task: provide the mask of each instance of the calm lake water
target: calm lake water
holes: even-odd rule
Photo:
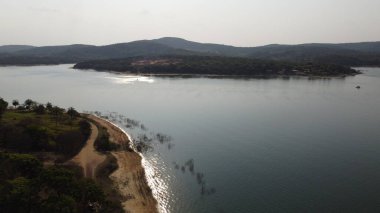
[[[28,98],[44,103],[49,101],[63,107],[74,107],[79,110],[109,112],[115,112],[140,121],[149,128],[148,132],[161,132],[172,136],[174,147],[170,150],[165,146],[157,145],[153,151],[145,155],[154,173],[154,182],[161,197],[160,202],[167,212],[179,213],[219,212],[380,212],[380,68],[361,68],[365,74],[339,79],[317,79],[299,78],[277,79],[252,79],[248,80],[195,78],[186,79],[174,78],[140,78],[101,72],[72,70],[70,65],[54,66],[16,67],[0,67],[0,96],[9,101],[16,99],[23,101]],[[216,194],[201,196],[201,188],[197,183],[196,176],[175,168],[174,163],[181,165],[193,158],[196,172],[203,173],[207,188],[215,188]],[[136,137],[136,130],[125,130]],[[362,89],[355,89],[358,84]]]

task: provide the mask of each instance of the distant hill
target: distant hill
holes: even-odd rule
[[[196,55],[203,54],[180,49],[173,48],[165,45],[146,40],[108,45],[103,46],[83,45],[79,44],[62,46],[50,46],[29,48],[18,51],[0,53],[0,65],[29,65],[71,63],[75,63],[89,60],[102,59],[120,58],[140,56],[171,55]]]
[[[88,48],[91,48],[96,46],[87,45],[75,44],[73,45],[53,46],[47,46],[31,48],[23,50],[18,51],[13,53],[14,55],[25,56],[29,56],[48,57],[56,57],[64,55],[66,52],[75,51],[84,51]]]
[[[248,56],[259,52],[266,51],[270,51],[277,52],[290,49],[295,49],[302,50],[302,48],[306,49],[311,50],[315,49],[316,51],[325,50],[348,51],[356,51],[372,53],[380,53],[380,41],[376,42],[347,43],[335,44],[320,43],[316,43],[293,45],[287,45],[273,44],[264,46],[252,47],[237,47],[226,45],[206,43],[201,43],[190,41],[184,39],[172,37],[166,37],[158,39],[151,40],[171,47],[180,49],[184,49],[197,52],[207,52],[219,54],[223,55],[238,56]]]
[[[241,57],[245,57],[249,56],[250,50],[253,48],[241,47],[237,47],[226,45],[217,44],[205,43],[201,43],[190,41],[188,41],[184,39],[172,37],[165,37],[159,39],[151,40],[154,42],[166,45],[173,48],[182,49],[190,51],[208,53],[218,55],[228,56]]]
[[[358,51],[365,52],[380,53],[380,42],[362,42],[358,43],[350,43],[332,44],[304,44],[308,46],[327,47],[332,46],[332,47]]]
[[[172,48],[165,45],[160,44],[150,41],[136,41],[134,42],[115,44],[103,46],[81,45],[55,46],[39,47],[16,52],[12,53],[15,55],[22,56],[53,57],[68,58],[75,60],[79,60],[79,61],[91,59],[103,59],[112,58],[129,57],[147,55],[175,54],[189,54],[189,52],[184,50]]]
[[[347,43],[337,44],[321,44],[315,43],[295,45],[283,45],[277,44],[255,47],[237,47],[226,45],[194,42],[179,38],[168,37],[157,39],[136,41],[102,46],[86,45],[79,44],[73,45],[36,47],[23,45],[0,46],[0,65],[17,64],[45,64],[50,59],[55,63],[74,63],[92,60],[123,58],[141,56],[188,55],[242,57],[269,60],[297,62],[313,62],[335,64],[350,66],[380,66],[380,42]],[[26,59],[28,63],[22,62]]]
[[[0,53],[13,53],[15,52],[29,49],[34,48],[34,46],[24,45],[6,45],[4,46],[0,46]]]
[[[152,40],[158,43],[164,44],[174,48],[179,48],[197,52],[205,52],[222,56],[245,57],[270,60],[303,62],[314,61],[322,63],[333,63],[351,66],[360,65],[380,65],[380,42],[345,43],[339,44],[320,44],[316,43],[295,45],[281,45],[277,44],[255,47],[237,47],[225,45],[193,42],[178,38],[166,37],[160,39]],[[330,59],[335,59],[335,61]]]

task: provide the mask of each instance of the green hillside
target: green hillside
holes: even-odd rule
[[[29,65],[50,64],[75,63],[94,60],[107,59],[112,59],[143,56],[159,56],[172,55],[181,56],[185,55],[212,56],[238,57],[293,62],[313,62],[335,64],[350,66],[380,66],[380,42],[370,42],[352,43],[332,44],[316,43],[293,45],[284,45],[276,44],[254,47],[236,47],[228,45],[194,42],[179,38],[169,37],[150,40],[144,40],[100,46],[76,44],[74,45],[52,46],[35,47],[23,45],[0,46],[0,65]]]

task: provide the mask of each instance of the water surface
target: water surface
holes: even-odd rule
[[[72,70],[69,65],[53,66],[17,67],[0,67],[0,96],[9,101],[16,99],[22,101],[28,98],[44,103],[48,101],[63,107],[74,107],[79,110],[110,112],[116,112],[141,121],[153,132],[161,132],[171,135],[175,146],[169,151],[166,146],[156,146],[154,152],[146,154],[147,159],[153,167],[157,184],[161,184],[161,202],[168,212],[352,212],[380,212],[380,68],[361,68],[365,73],[354,77],[325,79],[292,78],[282,79],[233,79],[133,77],[102,72]],[[195,161],[195,170],[204,173],[207,186],[216,188],[216,194],[202,197],[195,177],[188,172],[175,169],[173,162],[183,165],[189,158]],[[354,87],[361,86],[359,90]]]

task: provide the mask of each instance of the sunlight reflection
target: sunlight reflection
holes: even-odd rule
[[[114,81],[115,83],[120,84],[129,84],[137,82],[152,83],[154,82],[154,79],[149,77],[141,76],[130,76],[124,75],[126,76],[119,76],[107,77],[105,78],[110,79]]]

